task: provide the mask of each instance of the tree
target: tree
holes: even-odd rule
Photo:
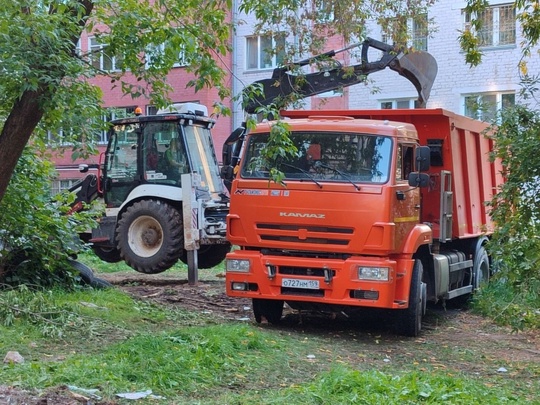
[[[76,146],[88,146],[92,131],[100,124],[100,90],[88,84],[86,78],[108,74],[113,86],[120,86],[125,94],[149,97],[157,107],[166,104],[169,87],[165,77],[177,59],[179,49],[183,52],[188,69],[196,78],[189,84],[198,90],[206,86],[217,87],[222,98],[230,95],[223,79],[228,68],[219,61],[229,50],[229,37],[235,21],[231,21],[232,5],[231,0],[205,0],[203,8],[200,1],[154,0],[14,0],[4,3],[0,12],[0,58],[2,65],[0,72],[0,116],[5,117],[0,134],[0,202],[3,197],[17,161],[28,141],[44,144],[47,131],[57,132],[67,128],[76,128],[76,135],[69,139]],[[399,21],[403,24],[392,24],[394,39],[403,40],[407,18],[423,12],[434,0],[392,1],[299,0],[295,1],[272,0],[256,1],[251,0],[240,3],[242,11],[257,14],[261,31],[278,30],[289,33],[297,39],[297,46],[288,48],[289,60],[318,49],[325,38],[334,34],[343,35],[346,40],[363,37],[366,19],[375,19],[381,22]],[[89,62],[90,55],[80,55],[76,45],[84,29],[93,32],[107,48],[108,56],[118,56],[120,72],[113,74],[96,70]],[[152,63],[149,68],[144,58],[153,45],[165,43],[170,46],[165,51],[152,54]],[[138,79],[136,86],[123,78],[130,75]],[[80,143],[81,135],[87,135],[85,144]]]
[[[183,49],[188,58],[188,69],[198,77],[192,84],[197,89],[207,86],[220,86],[225,71],[219,64],[220,55],[227,53],[230,25],[226,20],[229,3],[219,0],[205,0],[205,7],[200,7],[200,2],[164,0],[147,1],[127,0],[118,1],[82,0],[14,0],[3,4],[0,14],[0,58],[2,65],[0,72],[0,116],[5,117],[0,134],[0,201],[4,195],[15,166],[25,146],[30,139],[37,144],[43,144],[46,131],[57,131],[63,128],[77,128],[77,137],[69,139],[77,144],[82,134],[90,134],[99,123],[100,90],[87,83],[87,78],[106,73],[96,70],[89,62],[90,55],[79,55],[76,45],[84,29],[94,31],[111,55],[121,56],[120,72],[111,76],[111,81],[120,86],[126,94],[146,95],[154,100],[157,105],[163,105],[167,92],[166,75],[178,57],[178,49]],[[177,52],[165,52],[153,55],[155,61],[150,68],[146,68],[143,51],[165,41],[177,48]],[[136,76],[141,84],[134,86],[123,80],[126,74]],[[228,91],[224,87],[221,95],[226,96]]]
[[[516,21],[521,27],[522,39],[519,43],[521,50],[521,59],[515,63],[521,78],[520,96],[515,107],[502,110],[489,130],[494,140],[492,158],[501,160],[505,182],[496,192],[489,204],[491,215],[497,225],[488,249],[496,265],[499,282],[503,287],[503,294],[495,286],[492,293],[488,291],[485,299],[480,302],[480,307],[486,308],[489,313],[519,329],[527,325],[538,326],[538,287],[540,283],[540,240],[538,236],[540,231],[540,157],[538,153],[540,114],[538,107],[538,85],[540,77],[529,74],[528,63],[531,58],[538,58],[540,33],[540,8],[537,0],[516,0],[513,4],[516,11]],[[465,61],[473,67],[482,63],[482,54],[475,32],[481,28],[481,18],[472,18],[472,30],[460,33],[461,46],[465,53]],[[484,0],[468,0],[467,11],[473,17],[478,16],[489,4]]]

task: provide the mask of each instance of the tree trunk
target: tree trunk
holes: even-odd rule
[[[40,121],[44,114],[42,107],[42,100],[46,97],[52,97],[54,90],[49,87],[49,84],[41,84],[36,90],[30,91],[24,91],[21,96],[14,104],[0,134],[0,202],[4,196],[17,162],[30,138],[34,130]],[[79,7],[74,6],[70,9],[71,15],[79,17],[78,24],[79,28],[78,32],[73,34],[69,39],[72,45],[73,55],[75,55],[76,44],[85,26],[87,19],[91,14],[95,3],[91,0],[78,0]],[[62,78],[65,73],[64,66],[58,65],[57,71]],[[48,13],[55,14],[56,9],[52,6]],[[22,12],[31,12],[29,8],[25,8]],[[81,6],[85,13],[79,14]]]
[[[43,112],[39,104],[39,100],[44,94],[43,90],[39,89],[35,91],[25,91],[13,106],[0,135],[0,201],[2,200],[18,160],[22,153],[25,146],[29,140],[33,131],[43,116]]]

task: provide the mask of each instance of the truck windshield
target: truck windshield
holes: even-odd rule
[[[352,133],[323,132],[294,132],[289,135],[297,151],[293,157],[280,157],[271,162],[266,161],[260,153],[268,141],[269,134],[255,134],[250,136],[241,175],[244,178],[268,178],[270,168],[274,167],[284,173],[286,180],[315,181],[374,183],[380,184],[388,182],[392,150],[392,141],[390,137]]]

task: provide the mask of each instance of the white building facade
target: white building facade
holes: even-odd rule
[[[472,67],[467,64],[459,43],[460,32],[468,28],[471,16],[464,12],[466,1],[440,0],[431,7],[426,17],[430,24],[429,36],[424,29],[415,29],[415,21],[410,24],[412,37],[411,44],[430,53],[437,60],[438,70],[427,108],[441,108],[487,121],[494,117],[496,110],[519,102],[520,80],[519,63],[522,57],[520,45],[523,39],[517,22],[512,2],[500,0],[491,0],[489,9],[478,17],[483,21],[483,27],[477,34],[481,42],[482,62],[478,67]],[[341,107],[355,109],[406,108],[414,108],[417,93],[410,81],[387,69],[369,76],[369,83],[356,85],[343,90]],[[235,19],[246,21],[237,30],[233,45],[235,81],[233,90],[236,95],[245,85],[271,76],[273,68],[279,64],[279,57],[265,58],[264,50],[273,40],[254,36],[253,28],[256,22],[249,16],[236,14]],[[534,75],[540,73],[540,56],[534,52],[532,57],[525,60],[529,74]],[[368,28],[367,35],[382,41],[386,40],[383,28],[374,24]],[[238,125],[243,119],[241,108],[237,105],[234,120]],[[315,97],[306,101],[306,108],[313,106]],[[531,103],[531,108],[539,108]]]

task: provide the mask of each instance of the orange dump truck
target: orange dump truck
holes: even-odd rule
[[[363,308],[394,309],[392,319],[399,333],[414,337],[420,332],[427,301],[465,299],[490,277],[490,259],[485,248],[493,227],[486,205],[502,180],[498,165],[488,161],[492,141],[483,135],[486,124],[440,109],[410,110],[287,111],[283,113],[290,130],[290,138],[297,151],[294,158],[279,158],[271,164],[285,175],[281,184],[271,181],[268,164],[260,155],[269,138],[271,123],[261,123],[244,138],[237,175],[232,182],[230,208],[227,218],[227,239],[239,248],[226,256],[226,288],[229,296],[253,299],[253,312],[258,323],[263,317],[273,324],[281,319],[285,302],[294,309],[333,311],[347,313]]]

